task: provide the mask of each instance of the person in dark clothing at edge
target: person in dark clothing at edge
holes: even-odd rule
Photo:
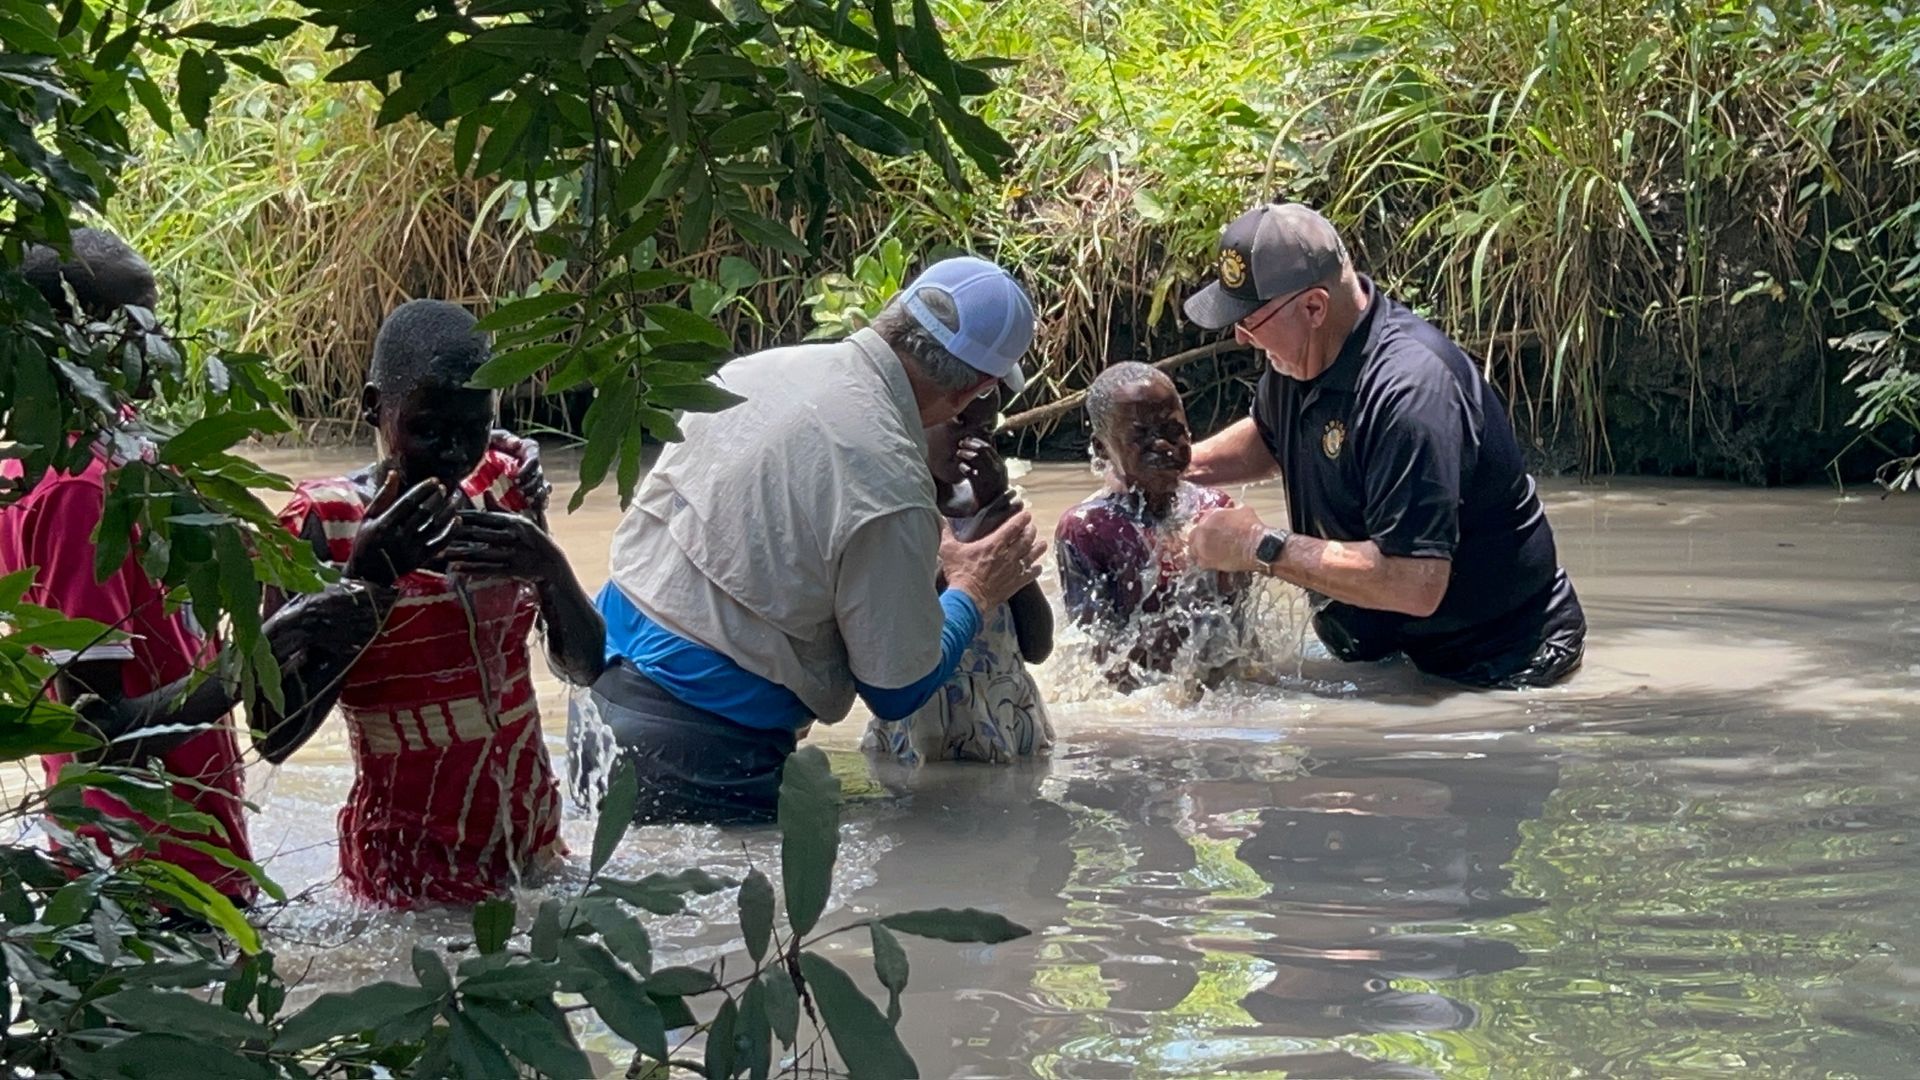
[[[1372,661],[1404,652],[1422,672],[1478,687],[1511,689],[1552,685],[1578,668],[1583,655],[1586,617],[1557,555],[1553,534],[1501,400],[1466,351],[1356,271],[1337,232],[1320,214],[1300,204],[1267,204],[1240,216],[1223,231],[1217,280],[1186,301],[1188,317],[1210,329],[1233,327],[1236,339],[1264,353],[1269,365],[1257,388],[1252,414],[1195,447],[1189,480],[1217,486],[1283,476],[1290,526],[1272,529],[1249,507],[1216,510],[1200,519],[1189,538],[1197,564],[1224,571],[1261,570],[1310,591],[1315,631],[1330,651],[1344,661]]]

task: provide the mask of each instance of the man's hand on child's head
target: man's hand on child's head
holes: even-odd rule
[[[445,539],[454,515],[454,503],[446,488],[437,480],[424,480],[401,494],[399,472],[390,470],[369,509],[369,518],[358,532],[344,573],[349,577],[387,586],[431,561]]]

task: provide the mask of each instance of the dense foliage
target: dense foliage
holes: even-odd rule
[[[1331,209],[1374,274],[1433,313],[1477,351],[1552,467],[1704,472],[1762,481],[1814,476],[1861,431],[1876,440],[1851,455],[1850,473],[1914,453],[1912,362],[1904,358],[1913,261],[1916,16],[1864,0],[1801,4],[1609,5],[1266,0],[1225,8],[1132,0],[1088,6],[943,0],[931,6],[957,47],[1021,60],[982,105],[987,121],[1020,148],[999,179],[962,191],[931,157],[874,161],[885,197],[847,208],[806,261],[718,230],[702,250],[680,250],[672,218],[660,230],[662,266],[702,276],[731,256],[757,273],[719,320],[740,347],[803,337],[848,291],[827,277],[897,240],[911,262],[957,245],[1005,257],[1033,284],[1044,314],[1036,405],[1080,387],[1109,359],[1163,357],[1197,343],[1176,302],[1206,274],[1218,226],[1259,195],[1303,197]],[[528,203],[512,187],[475,192],[453,177],[451,136],[388,156],[357,129],[379,106],[296,81],[292,92],[230,84],[216,107],[214,146],[152,139],[129,224],[196,253],[179,270],[186,305],[206,304],[207,325],[243,327],[254,345],[301,358],[301,382],[318,385],[363,362],[380,296],[341,295],[338,326],[309,305],[278,315],[250,301],[232,266],[292,265],[284,291],[301,296],[318,280],[387,283],[391,265],[415,289],[467,296],[497,272],[521,284],[545,268],[529,259]],[[242,188],[268,201],[184,228],[175,206],[179,182],[228,207],[205,177],[237,158],[238,134],[271,126],[285,148],[241,163]],[[1246,378],[1244,358],[1226,357],[1185,370],[1194,392]],[[367,206],[363,176],[390,177],[412,203]],[[869,72],[826,51],[818,61],[844,83]],[[289,252],[281,235],[352,238]],[[282,101],[327,120],[276,123]]]
[[[38,1074],[89,1076],[350,1076],[379,1067],[420,1075],[587,1074],[566,1013],[587,1008],[636,1048],[630,1075],[686,1060],[667,1032],[705,1033],[704,1076],[763,1075],[834,1057],[856,1076],[912,1076],[914,1067],[891,1029],[908,964],[894,931],[955,941],[1004,940],[1026,931],[989,913],[933,911],[863,921],[891,1007],[884,1015],[841,969],[813,950],[838,847],[838,785],[817,750],[794,757],[781,792],[783,933],[768,877],[724,881],[696,870],[620,882],[599,875],[631,819],[635,781],[622,771],[607,791],[585,892],[542,902],[518,946],[509,902],[475,909],[475,953],[452,967],[432,949],[414,954],[415,986],[379,982],[286,1010],[289,988],[242,911],[189,873],[153,857],[154,833],[91,807],[82,795],[103,791],[160,824],[203,835],[219,827],[175,796],[174,779],[151,768],[72,767],[4,812],[13,839],[0,847],[0,1060]],[[520,184],[547,258],[570,265],[578,292],[538,292],[494,311],[503,335],[486,380],[504,387],[558,361],[557,380],[600,385],[589,420],[588,487],[617,465],[623,492],[635,479],[640,430],[673,436],[671,409],[719,407],[728,399],[704,381],[726,342],[708,317],[728,287],[657,266],[654,233],[671,214],[686,247],[726,228],[796,256],[836,204],[855,200],[872,180],[859,154],[929,153],[957,172],[953,146],[989,168],[1007,149],[961,102],[992,85],[983,68],[950,58],[923,3],[897,24],[891,0],[873,0],[856,19],[812,1],[720,11],[702,0],[643,5],[323,3],[302,12],[343,50],[327,79],[383,87],[382,122],[413,115],[452,127],[458,164]],[[136,108],[161,129],[204,132],[221,87],[244,78],[284,84],[287,74],[256,52],[303,31],[291,15],[225,22],[165,0],[111,6],[0,2],[0,438],[25,475],[0,496],[5,506],[45,474],[105,452],[116,464],[94,545],[103,575],[131,556],[225,642],[214,677],[236,681],[243,700],[277,694],[278,669],[259,629],[262,589],[319,589],[328,573],[276,525],[255,492],[287,486],[231,451],[244,438],[287,430],[288,393],[268,364],[169,333],[145,307],[87,316],[58,313],[25,278],[22,259],[34,244],[63,248],[78,214],[110,209],[129,156]],[[26,604],[32,569],[0,579],[0,762],[94,747],[69,708],[46,697],[57,669],[45,652],[79,648],[121,632]],[[750,974],[726,983],[702,968],[654,968],[646,930],[633,912],[677,912],[684,896],[738,886]],[[815,74],[812,57],[867,54],[872,74],[859,88]],[[204,843],[198,849],[257,877],[268,895],[283,899],[257,867]],[[85,827],[114,840],[112,855],[77,833]],[[699,1025],[688,999],[719,999]],[[214,928],[214,938],[184,931],[183,917]],[[57,849],[27,839],[37,819]],[[163,56],[175,74],[164,86],[153,71]]]

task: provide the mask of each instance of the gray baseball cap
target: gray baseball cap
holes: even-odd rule
[[[1347,258],[1344,245],[1333,225],[1313,209],[1299,203],[1269,204],[1254,208],[1233,221],[1222,233],[1217,279],[1187,299],[1183,307],[1190,320],[1207,329],[1224,329],[1246,318],[1268,302],[1334,278]]]

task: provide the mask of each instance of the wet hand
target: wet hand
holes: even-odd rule
[[[1187,548],[1194,565],[1205,569],[1228,572],[1248,572],[1265,569],[1255,554],[1266,529],[1257,512],[1251,507],[1238,506],[1205,512],[1187,533]]]
[[[467,577],[504,577],[542,583],[568,571],[564,556],[549,535],[525,517],[490,509],[459,512],[446,546],[449,572]]]
[[[283,669],[296,669],[311,661],[329,663],[350,660],[377,634],[379,611],[369,591],[344,583],[316,593],[297,596],[283,606],[261,626],[276,659]]]
[[[525,502],[527,515],[536,519],[545,518],[553,486],[544,477],[539,444],[533,439],[523,439],[501,430],[492,432],[489,448],[513,458],[519,463],[513,485]]]
[[[954,455],[960,474],[967,481],[976,506],[983,509],[994,503],[1008,492],[1008,476],[1004,461],[990,442],[975,436],[960,440]]]
[[[437,554],[455,514],[455,505],[447,489],[438,480],[425,480],[401,494],[399,473],[390,471],[368,512],[369,518],[358,531],[345,570],[346,576],[386,586],[426,564]]]
[[[941,567],[949,586],[967,593],[983,611],[996,607],[1039,577],[1047,545],[1037,534],[1030,512],[1022,508],[984,538],[972,541],[959,540],[944,524],[940,555]]]

